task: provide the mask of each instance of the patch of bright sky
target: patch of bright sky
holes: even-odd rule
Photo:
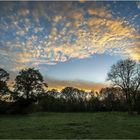
[[[113,56],[105,54],[95,54],[89,58],[81,59],[74,59],[63,63],[59,63],[50,67],[46,68],[46,69],[41,68],[43,74],[47,77],[60,80],[81,80],[93,82],[105,82],[107,72],[110,70],[110,66],[118,61],[119,60],[124,58],[120,56]]]

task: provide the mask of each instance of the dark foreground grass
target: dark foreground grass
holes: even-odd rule
[[[84,138],[91,139],[96,138],[109,138],[114,139],[121,138],[127,138],[131,139],[138,138],[140,139],[140,116],[136,115],[129,115],[126,113],[119,113],[113,112],[109,113],[105,112],[106,113],[38,113],[27,115],[12,115],[8,116],[2,115],[0,117],[0,138],[12,138],[10,139],[18,138],[29,139],[36,138],[40,139],[43,138],[45,139],[50,138],[54,139],[55,138],[65,139],[69,138],[73,139]]]

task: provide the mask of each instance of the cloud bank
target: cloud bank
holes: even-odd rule
[[[135,14],[130,17],[123,17],[116,15],[120,12],[114,12],[108,7],[111,5],[103,5],[102,2],[89,2],[81,1],[79,2],[13,2],[1,2],[0,27],[1,32],[0,33],[0,54],[1,62],[0,66],[13,71],[17,71],[26,67],[38,67],[45,64],[48,65],[53,65],[59,62],[64,62],[74,58],[82,59],[85,58],[90,57],[95,54],[101,54],[106,53],[112,55],[122,55],[136,60],[140,60],[140,35],[137,29],[139,29],[140,27],[131,22],[140,16]],[[139,3],[136,3],[138,9],[139,7]]]

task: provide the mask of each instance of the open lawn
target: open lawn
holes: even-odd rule
[[[126,113],[118,113],[114,112],[108,113],[109,112],[89,113],[49,113],[45,112],[47,113],[37,113],[26,115],[12,115],[8,116],[4,115],[0,115],[0,138],[36,138],[40,139],[44,138],[59,138],[63,139],[70,138],[74,139],[77,138],[110,138],[140,138],[140,116],[136,115],[129,115]]]

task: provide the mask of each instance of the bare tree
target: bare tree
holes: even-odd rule
[[[133,104],[135,103],[136,98],[138,91],[140,87],[140,64],[138,62],[128,59],[124,60],[121,60],[116,63],[117,64],[112,65],[110,72],[109,71],[107,80],[110,80],[113,84],[115,86],[121,87],[125,95],[126,99],[129,109],[129,111],[132,111]]]

